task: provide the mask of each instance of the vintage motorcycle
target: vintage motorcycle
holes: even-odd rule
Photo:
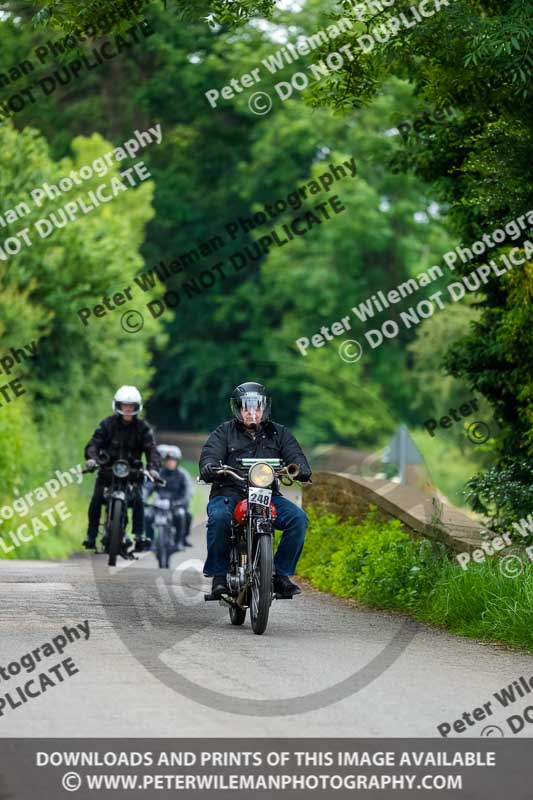
[[[175,526],[175,516],[179,518],[181,530],[182,532],[186,524],[186,511],[184,506],[173,501],[168,497],[162,497],[158,495],[149,503],[145,503],[145,508],[149,508],[152,515],[153,540],[152,547],[158,561],[160,568],[169,568],[170,555],[184,547],[180,543],[180,535]]]
[[[140,497],[142,484],[145,478],[153,480],[149,473],[144,469],[141,460],[116,459],[111,465],[107,454],[101,452],[98,461],[98,468],[101,473],[111,477],[110,483],[104,489],[104,500],[106,504],[106,510],[102,541],[104,550],[108,555],[108,566],[115,566],[119,555],[125,559],[131,558],[132,540],[126,535],[127,519],[127,510],[131,505],[134,499]],[[158,483],[163,486],[167,483],[162,479],[158,479]],[[83,473],[94,471],[85,469]]]
[[[294,464],[285,465],[278,459],[262,459],[244,458],[239,460],[242,470],[222,465],[215,473],[222,476],[229,476],[240,483],[246,491],[247,497],[236,504],[231,523],[230,546],[230,568],[227,578],[229,592],[221,598],[208,594],[204,595],[205,601],[216,600],[229,606],[230,621],[234,625],[242,625],[246,617],[246,609],[250,609],[251,626],[254,633],[260,635],[266,630],[272,598],[289,599],[273,593],[273,541],[276,510],[272,502],[273,485],[279,480],[285,485],[292,485],[298,474],[300,468]]]

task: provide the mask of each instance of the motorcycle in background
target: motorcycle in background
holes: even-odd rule
[[[169,568],[170,555],[182,548],[178,540],[178,532],[174,524],[175,515],[179,514],[182,526],[185,526],[185,510],[183,506],[172,502],[170,498],[157,495],[151,503],[145,503],[145,507],[152,510],[152,516],[153,536],[152,549],[155,553],[160,568]]]
[[[127,559],[131,558],[130,551],[133,543],[126,533],[127,521],[127,509],[132,506],[133,501],[141,496],[142,486],[145,478],[152,480],[151,476],[144,468],[140,460],[117,459],[109,465],[109,456],[103,451],[98,459],[98,469],[100,473],[110,478],[110,483],[104,487],[104,498],[106,509],[103,531],[102,543],[104,550],[108,555],[108,566],[116,566],[117,556]],[[166,481],[158,479],[159,485],[165,485]],[[83,473],[94,471],[85,469]]]

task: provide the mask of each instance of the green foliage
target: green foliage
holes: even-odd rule
[[[532,5],[527,1],[485,3],[457,0],[427,20],[379,45],[320,83],[314,94],[314,103],[325,103],[336,109],[379,102],[379,95],[391,75],[407,78],[422,101],[428,106],[452,106],[456,113],[445,125],[431,125],[409,139],[405,147],[393,156],[391,165],[404,174],[413,173],[429,183],[465,246],[533,208],[533,175],[527,167],[533,160],[532,124],[533,112],[531,104],[532,80],[531,37]],[[533,351],[532,297],[533,283],[531,264],[526,263],[504,277],[492,278],[480,293],[481,315],[469,332],[454,344],[444,362],[448,371],[487,399],[503,429],[497,444],[499,459],[530,459],[533,453],[533,362],[529,356]],[[477,264],[497,255],[497,246],[489,254],[456,266],[459,275],[468,273]],[[384,22],[405,8],[403,3],[396,3],[366,23]],[[341,11],[345,15],[353,14],[347,1]],[[346,34],[347,43],[353,40],[359,34]],[[457,64],[465,66],[458,74]]]
[[[474,458],[462,448],[457,427],[449,447],[429,442],[432,473],[446,494],[456,500],[462,484],[494,451],[529,458],[533,444],[533,382],[531,371],[533,285],[530,269],[518,268],[485,289],[480,308],[457,304],[374,351],[367,347],[361,363],[345,364],[337,353],[342,337],[302,357],[293,342],[320,330],[380,289],[385,291],[434,264],[460,239],[466,245],[532,205],[532,179],[523,167],[531,162],[531,104],[516,102],[515,92],[530,91],[528,3],[457,2],[326,78],[306,98],[277,103],[267,118],[253,116],[246,91],[212,110],[203,94],[258,66],[288,36],[292,40],[324,28],[337,13],[318,0],[309,0],[300,10],[264,0],[153,1],[142,10],[157,32],[142,47],[98,67],[14,118],[18,128],[35,123],[43,134],[4,125],[1,141],[7,169],[0,176],[4,209],[37,182],[52,180],[131,136],[133,129],[161,122],[164,142],[143,154],[155,181],[133,190],[13,260],[2,275],[1,332],[7,346],[36,337],[41,358],[27,370],[34,402],[27,414],[27,436],[40,435],[47,469],[64,462],[74,463],[97,417],[108,412],[110,391],[120,381],[138,383],[145,392],[152,379],[157,421],[173,428],[209,430],[228,413],[227,396],[233,385],[250,376],[267,382],[275,397],[274,416],[294,427],[305,442],[375,448],[383,444],[400,421],[416,426],[427,416],[444,414],[450,397],[466,390],[486,397],[502,427],[502,436]],[[221,232],[228,221],[251,215],[346,156],[357,161],[357,177],[334,186],[347,211],[309,234],[271,252],[215,286],[161,317],[169,339],[162,338],[155,322],[147,319],[142,339],[122,333],[113,314],[82,330],[74,309],[96,303],[108,291],[130,285],[136,271],[177,257]],[[13,1],[3,4],[1,68],[3,72],[41,45],[113,8],[103,1],[51,0],[27,4]],[[453,105],[456,115],[402,142],[392,129],[402,120],[415,118],[428,106]],[[289,211],[265,227],[239,237],[219,254],[222,261],[295,216]],[[264,77],[258,88],[275,96],[273,84],[292,75],[294,64]],[[219,260],[217,255],[185,270],[189,279]],[[455,382],[440,369],[448,343],[455,343],[448,364]],[[409,7],[404,0],[380,14],[379,22]],[[334,44],[354,43],[366,22]],[[21,477],[6,465],[6,492]],[[48,73],[71,56],[42,65]],[[350,2],[342,2],[342,15],[353,16]],[[23,429],[11,429],[19,450]],[[168,288],[180,288],[182,275],[168,282]],[[363,331],[354,324],[353,337],[360,340]],[[448,218],[455,226],[453,240],[448,231]],[[37,29],[30,19],[41,10]],[[332,115],[325,105],[345,114]]]
[[[5,351],[11,346],[20,348],[34,340],[37,344],[37,357],[20,363],[15,374],[22,379],[26,394],[0,409],[0,428],[4,444],[0,461],[0,504],[11,504],[15,490],[23,494],[36,488],[57,469],[66,469],[82,461],[84,446],[101,416],[109,414],[112,394],[121,383],[135,384],[146,391],[152,372],[149,366],[148,340],[126,334],[121,330],[119,317],[110,314],[83,328],[76,310],[130,283],[131,273],[143,264],[138,252],[144,227],[153,214],[151,207],[152,185],[148,182],[117,195],[112,207],[103,205],[41,240],[32,224],[66,202],[65,196],[37,207],[30,202],[30,213],[8,227],[11,235],[26,226],[31,232],[31,246],[23,247],[20,253],[0,263],[0,330]],[[91,137],[77,137],[72,143],[73,155],[56,162],[50,157],[46,141],[34,129],[16,130],[10,122],[0,128],[0,145],[4,161],[1,177],[2,213],[28,198],[28,193],[45,182],[55,184],[63,176],[109,151],[112,146],[96,133]],[[55,532],[20,549],[20,554],[68,554],[82,536],[70,526],[65,540]],[[158,321],[146,319],[147,335],[162,343]],[[83,192],[96,187],[103,180],[95,178],[83,184]],[[82,501],[73,488],[71,502],[80,511]],[[107,177],[119,174],[116,165]]]
[[[497,557],[479,563],[472,563],[465,571],[453,560],[449,560],[443,545],[427,539],[415,540],[407,534],[398,520],[385,522],[372,506],[370,512],[360,523],[350,519],[341,522],[336,515],[322,513],[319,508],[307,509],[310,525],[298,568],[299,574],[310,579],[318,589],[358,600],[371,606],[407,611],[422,620],[446,627],[457,634],[495,640],[533,650],[533,566],[524,559],[522,574],[512,579],[502,573]]]
[[[357,447],[381,444],[398,422],[409,416],[412,392],[405,345],[415,334],[404,329],[399,340],[366,355],[364,368],[344,364],[336,352],[343,337],[304,360],[294,348],[294,340],[351,313],[351,308],[381,288],[391,288],[435,262],[451,242],[437,215],[429,224],[414,217],[431,206],[432,199],[422,181],[383,169],[399,146],[399,137],[383,136],[384,119],[392,127],[413,104],[410,89],[400,80],[392,80],[376,106],[354,113],[348,124],[323,110],[307,108],[297,101],[276,104],[267,120],[252,115],[244,93],[212,110],[203,93],[254,67],[279,47],[268,28],[249,25],[227,32],[189,19],[186,26],[174,16],[174,3],[165,12],[157,2],[145,9],[157,34],[144,41],[142,49],[105,64],[69,86],[68,97],[56,92],[39,109],[39,124],[50,141],[53,154],[63,157],[70,147],[70,134],[93,130],[118,143],[140,124],[132,109],[146,124],[161,121],[164,143],[143,153],[155,180],[154,211],[142,250],[148,267],[175,258],[223,231],[225,224],[239,217],[248,218],[265,204],[274,202],[344,158],[355,158],[358,177],[339,181],[334,190],[316,196],[318,203],[337,193],[347,210],[324,225],[253,262],[236,275],[228,263],[229,256],[302,212],[289,210],[262,228],[239,236],[218,254],[186,269],[189,278],[222,259],[228,277],[200,296],[184,297],[175,312],[167,311],[162,319],[170,335],[167,348],[156,348],[155,409],[162,426],[209,430],[226,412],[230,388],[254,371],[271,387],[276,399],[275,414],[285,422],[298,425],[307,442],[334,441]],[[276,9],[271,23],[281,29],[290,27],[292,36],[310,34],[329,23],[329,13],[315,0],[300,11]],[[277,75],[264,75],[260,88],[274,93],[274,83],[294,71],[290,64]],[[180,289],[182,274],[167,283],[169,289]],[[28,50],[39,40],[26,34]],[[330,403],[336,405],[331,414],[323,414]],[[132,263],[129,281],[138,266]]]
[[[217,0],[195,0],[194,4],[187,0],[158,0],[169,16],[174,13],[180,19],[189,22],[205,21],[213,27],[224,25],[234,27],[242,24],[256,14],[269,15],[274,5],[274,0]],[[116,2],[104,0],[90,0],[82,5],[75,0],[37,0],[44,7],[33,16],[34,24],[43,24],[59,25],[67,30],[75,26],[92,24],[105,12],[128,4],[126,0]],[[145,4],[151,1],[145,0]]]
[[[521,574],[514,578],[510,578],[501,573],[498,557],[479,564],[471,563],[466,571],[454,564],[444,560],[433,577],[433,588],[417,612],[420,619],[448,628],[455,633],[478,638],[499,641],[533,650],[533,566],[525,559]]]
[[[341,523],[336,515],[326,514],[322,516],[314,509],[309,509],[310,525],[303,553],[298,567],[300,574],[310,578],[319,589],[332,592],[344,597],[351,597],[382,608],[411,608],[428,588],[428,572],[437,556],[438,548],[426,541],[416,543],[410,539],[399,520],[385,521],[371,505],[369,515],[361,522],[357,524],[351,519]]]
[[[484,514],[490,518],[490,525],[493,530],[507,529],[510,524],[526,517],[533,512],[533,463],[524,459],[506,459],[471,479],[467,482],[468,496],[474,510]]]

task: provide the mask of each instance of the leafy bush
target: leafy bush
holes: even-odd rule
[[[417,542],[412,540],[399,520],[385,521],[371,505],[369,515],[359,524],[352,519],[341,522],[337,516],[330,514],[319,515],[316,509],[309,509],[310,526],[299,568],[301,574],[310,578],[318,588],[345,597],[352,597],[383,608],[402,608],[411,607],[426,589],[431,571],[438,558],[442,556],[439,546],[427,540]]]
[[[485,472],[472,478],[467,484],[468,493],[467,498],[470,502],[474,511],[485,514],[489,517],[491,528],[495,530],[503,530],[527,515],[533,511],[533,465],[530,460],[522,459],[511,460],[507,458]]]
[[[322,514],[318,508],[307,509],[310,524],[299,567],[299,574],[310,579],[318,589],[359,600],[371,606],[408,611],[421,620],[446,627],[457,634],[487,638],[533,649],[533,567],[525,558],[521,573],[515,578],[505,577],[500,568],[501,562],[496,556],[481,563],[472,563],[466,571],[448,557],[445,546],[429,539],[415,540],[405,531],[399,520],[385,521],[371,505],[369,513],[360,523],[352,519],[341,521],[335,514]]]

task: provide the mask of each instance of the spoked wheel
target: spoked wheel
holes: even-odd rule
[[[230,620],[232,625],[241,626],[245,622],[246,614],[246,608],[242,608],[238,606],[231,606],[229,610]]]
[[[116,566],[116,560],[121,548],[123,535],[122,526],[122,517],[123,505],[120,500],[115,500],[112,507],[108,522],[108,532],[107,530],[109,544],[108,555],[108,566]]]
[[[267,626],[272,596],[272,542],[269,535],[261,535],[258,539],[254,561],[254,569],[250,595],[250,612],[252,629],[255,634],[260,635],[264,632]]]

